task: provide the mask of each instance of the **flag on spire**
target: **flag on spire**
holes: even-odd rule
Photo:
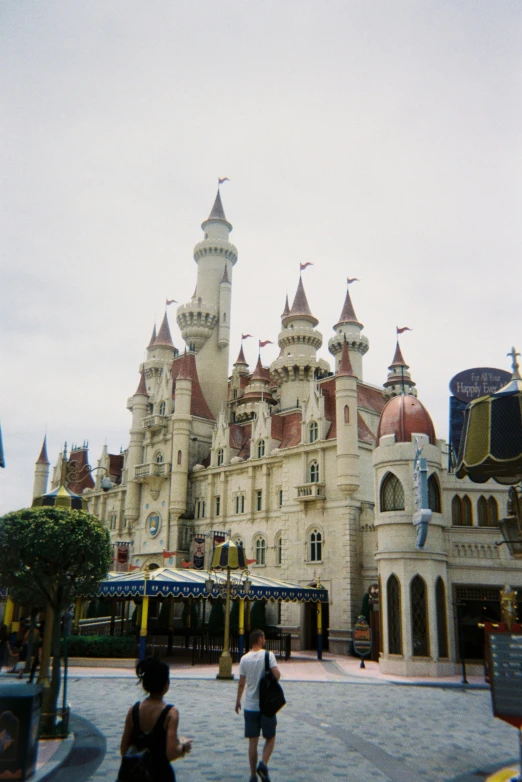
[[[263,341],[259,340],[259,348],[261,348],[267,345],[268,344],[274,344],[272,341],[268,340]]]
[[[408,327],[398,327],[397,325],[396,330],[397,334],[401,334],[406,331],[411,331],[412,329]]]
[[[227,181],[231,181],[230,180],[228,177],[224,177],[222,178],[218,178],[218,186],[222,184]]]
[[[166,299],[166,306],[168,306],[173,303],[179,303],[176,300],[172,299]]]
[[[347,284],[349,285],[354,282],[356,281],[360,281],[359,278],[347,278]]]
[[[311,262],[306,262],[304,263],[300,263],[300,271],[302,271],[311,265],[315,265]]]
[[[3,446],[2,439],[1,424],[0,426],[0,466],[1,468],[5,468],[5,460]]]
[[[254,335],[248,334],[242,334],[241,336],[241,340],[248,339],[246,338],[250,338]]]

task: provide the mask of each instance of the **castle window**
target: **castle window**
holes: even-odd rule
[[[109,526],[110,530],[115,530],[117,527],[117,513],[111,513],[109,517]]]
[[[413,656],[418,656],[429,657],[428,625],[427,620],[427,606],[426,585],[423,579],[417,574],[412,580],[410,586],[411,629],[412,637],[412,648]]]
[[[317,461],[312,461],[309,466],[309,482],[314,483],[319,482],[319,465]]]
[[[320,531],[316,529],[311,531],[309,538],[309,556],[308,561],[313,562],[317,562],[322,561],[322,535]]]
[[[437,629],[438,658],[448,658],[448,641],[447,630],[446,607],[445,586],[442,578],[438,577],[436,581],[436,607]]]
[[[235,544],[238,548],[244,548],[244,544],[242,539],[240,537],[236,537],[233,539]]]
[[[257,458],[260,458],[264,457],[265,453],[265,442],[264,440],[260,440],[257,445]]]
[[[245,495],[243,494],[237,494],[235,500],[235,510],[236,514],[244,513],[245,511]]]
[[[215,497],[215,514],[216,516],[220,516],[221,506],[221,499],[219,495]]]
[[[236,399],[237,399],[238,395],[238,391],[237,389],[233,389],[233,398]]]
[[[281,533],[277,533],[275,541],[275,557],[276,565],[282,565],[282,537]]]
[[[223,313],[223,322],[226,322],[226,313]]]
[[[380,506],[381,512],[388,511],[395,511],[404,510],[404,506],[405,500],[403,487],[399,479],[392,473],[388,473],[382,481],[380,493]]]
[[[441,503],[440,490],[439,486],[438,481],[434,474],[429,477],[428,482],[428,505],[432,512],[441,513]]]
[[[262,508],[262,490],[258,489],[260,490],[256,490],[256,510],[261,512]]]
[[[457,495],[455,495],[452,500],[452,507],[451,505],[452,512],[452,525],[457,526],[462,526],[462,503],[461,498]]]
[[[314,421],[310,423],[309,428],[309,441],[310,443],[315,442],[318,438],[318,426],[317,422]]]
[[[205,501],[201,499],[197,499],[199,500],[196,500],[196,518],[205,518]]]
[[[180,450],[178,450],[177,457],[177,464],[180,465],[182,464],[182,451]]]
[[[390,654],[402,654],[401,605],[400,584],[396,576],[393,574],[388,578],[387,585],[387,613],[388,635],[388,650]]]
[[[281,489],[279,489],[279,507],[282,507],[283,503],[283,490]]]
[[[462,526],[473,526],[473,516],[472,505],[469,497],[466,494],[462,499]]]
[[[217,465],[218,467],[223,465],[224,461],[224,450],[225,449],[221,448],[217,450]]]
[[[265,565],[266,551],[266,543],[264,538],[261,536],[256,539],[255,544],[255,556],[257,565]]]
[[[165,416],[166,412],[166,402],[164,401],[162,401],[159,406],[159,415],[161,416]]]
[[[491,496],[488,499],[488,512],[489,526],[498,526],[498,505],[496,499]]]
[[[495,498],[491,496],[487,499],[482,495],[477,502],[478,526],[484,527],[498,526],[498,506]]]
[[[349,424],[350,422],[350,412],[349,407],[350,406],[346,405],[344,407],[344,422],[345,424]]]
[[[163,462],[163,456],[161,452],[157,452],[155,455],[154,459],[156,464],[162,464]]]

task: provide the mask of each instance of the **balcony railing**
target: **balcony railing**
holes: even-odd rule
[[[297,486],[297,501],[308,501],[325,500],[325,483],[314,482],[312,483],[308,483]]]
[[[135,466],[135,480],[143,481],[151,477],[168,477],[171,471],[171,464],[164,462],[158,463],[153,462]]]
[[[163,415],[153,414],[155,415],[150,415],[144,418],[142,422],[142,428],[150,430],[159,430],[167,425],[167,417]]]

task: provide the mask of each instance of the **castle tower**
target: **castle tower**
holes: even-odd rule
[[[192,387],[193,383],[192,376],[188,362],[188,357],[186,353],[179,361],[174,363],[179,365],[173,369],[175,373],[173,393],[175,400],[175,410],[172,416],[173,436],[172,467],[170,493],[169,515],[171,522],[178,522],[179,516],[186,512],[189,463],[189,457],[190,435],[192,418],[191,411]]]
[[[276,404],[272,396],[270,390],[271,382],[270,371],[262,365],[260,355],[257,364],[247,385],[242,396],[239,400],[235,412],[237,422],[248,420],[259,415],[259,403]]]
[[[358,489],[360,485],[359,469],[358,438],[357,382],[351,366],[347,340],[344,340],[336,381],[336,397],[337,447],[337,485],[341,492],[349,496],[353,495]]]
[[[202,223],[205,238],[194,247],[194,259],[198,265],[196,294],[189,303],[179,307],[177,311],[177,323],[189,350],[195,352],[198,375],[204,395],[214,415],[218,414],[220,407],[227,401],[232,274],[233,267],[237,261],[237,249],[228,241],[232,226],[226,219],[219,191],[208,219]]]
[[[384,384],[384,390],[383,394],[385,398],[390,398],[402,394],[417,396],[417,391],[415,387],[415,382],[411,379],[411,375],[409,371],[409,366],[405,363],[398,340],[397,339],[395,354],[392,363],[389,367],[389,371],[387,380]]]
[[[292,307],[288,312],[288,300],[282,316],[282,329],[278,338],[280,355],[270,366],[271,379],[280,387],[280,403],[282,409],[297,406],[308,398],[310,391],[310,381],[324,376],[330,370],[327,362],[316,357],[316,353],[322,344],[322,334],[314,328],[319,321],[311,314],[301,277],[300,277]]]
[[[335,358],[337,372],[345,338],[348,343],[348,347],[350,354],[350,361],[355,377],[361,381],[363,380],[363,367],[362,358],[369,348],[369,342],[366,336],[362,335],[363,324],[358,321],[351,300],[348,286],[342,312],[338,322],[334,327],[335,332],[335,336],[330,339],[328,345],[329,351]]]
[[[139,517],[141,490],[141,485],[135,479],[136,467],[143,463],[143,443],[145,435],[145,431],[142,426],[143,420],[147,414],[149,401],[149,395],[147,389],[145,375],[145,369],[142,368],[139,385],[135,393],[127,402],[127,408],[132,412],[132,420],[126,464],[127,472],[127,489],[125,497],[124,513],[125,523],[131,535],[133,526]]]
[[[46,494],[50,468],[50,464],[47,453],[46,437],[45,435],[40,454],[35,464],[33,491],[32,498],[40,497]]]
[[[156,327],[154,327],[150,343],[147,348],[147,357],[140,370],[144,371],[146,381],[152,398],[156,399],[156,394],[165,375],[168,374],[173,358],[178,355],[178,350],[174,347],[168,321],[166,311],[159,330],[156,336]]]

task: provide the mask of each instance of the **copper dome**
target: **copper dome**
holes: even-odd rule
[[[394,434],[396,442],[411,442],[411,434],[423,434],[428,436],[431,444],[435,444],[435,431],[430,415],[421,402],[415,397],[411,395],[398,395],[390,399],[382,411],[377,433],[377,441],[384,436]]]

